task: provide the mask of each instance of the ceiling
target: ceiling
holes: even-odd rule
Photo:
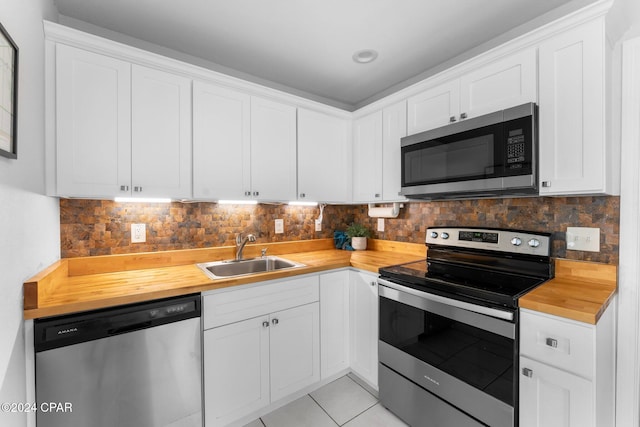
[[[556,18],[596,0],[303,0],[54,0],[61,15],[77,20],[220,65],[232,74],[349,110],[353,110],[402,87],[425,77],[440,64],[464,58],[464,53],[479,46],[487,47],[499,43],[501,35],[508,33],[510,37],[528,29],[526,23],[533,20],[536,25]],[[355,51],[374,48],[380,55],[370,64],[358,64],[351,59]]]

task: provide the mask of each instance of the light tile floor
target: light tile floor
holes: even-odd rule
[[[336,380],[311,393],[300,398],[246,425],[245,427],[334,427],[338,426],[353,427],[402,427],[406,425],[380,404],[376,398],[347,375]]]

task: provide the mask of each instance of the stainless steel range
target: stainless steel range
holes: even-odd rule
[[[380,269],[379,290],[379,393],[382,404],[413,427],[458,427],[473,426],[512,427],[518,425],[518,297],[554,276],[550,253],[551,243],[550,234],[497,229],[439,227],[427,229],[427,260]]]

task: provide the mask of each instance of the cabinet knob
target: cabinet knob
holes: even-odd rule
[[[551,181],[542,181],[542,187],[548,188],[551,187]]]
[[[306,194],[304,193],[300,193],[300,198],[305,198],[306,196]]]
[[[142,192],[142,187],[140,186],[134,186],[134,192]]]
[[[533,371],[531,369],[527,368],[523,368],[522,370],[522,374],[527,377],[531,378],[533,375]]]
[[[273,325],[277,325],[279,322],[280,321],[276,318],[274,318],[273,320],[272,318],[272,323]]]
[[[380,197],[380,193],[376,193],[374,196],[375,198],[379,198]]]
[[[547,346],[549,346],[553,348],[557,348],[558,346],[558,342],[556,339],[550,338],[546,338],[545,342]]]
[[[129,191],[129,186],[127,185],[121,185],[120,187],[120,191]]]
[[[455,116],[451,116],[449,120],[451,124],[452,123],[453,123],[457,121],[456,117]]]
[[[256,192],[253,192],[253,196],[259,196],[259,192],[258,191],[254,191]]]
[[[373,287],[377,285],[377,282],[373,281],[369,283],[371,284],[370,285]]]
[[[460,116],[461,119],[466,119],[467,117],[467,113],[461,113]]]
[[[264,328],[265,328],[269,327],[269,323],[268,321],[264,321],[262,324]]]
[[[246,196],[251,196],[251,192],[249,191],[245,191],[244,194]]]

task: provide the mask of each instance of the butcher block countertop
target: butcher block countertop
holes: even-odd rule
[[[210,279],[194,264],[235,258],[235,247],[225,247],[62,259],[24,283],[24,319],[31,319],[59,315],[199,292],[345,267],[353,267],[377,273],[380,267],[426,259],[425,245],[370,239],[367,251],[346,251],[333,249],[333,238],[302,241],[246,245],[244,253],[245,259],[260,256],[261,248],[268,248],[267,253],[305,264],[305,267],[215,280]]]
[[[564,259],[555,259],[555,278],[536,288],[519,299],[519,307],[525,308],[595,325],[611,302],[615,294],[617,285],[617,267],[613,265],[568,260]]]

